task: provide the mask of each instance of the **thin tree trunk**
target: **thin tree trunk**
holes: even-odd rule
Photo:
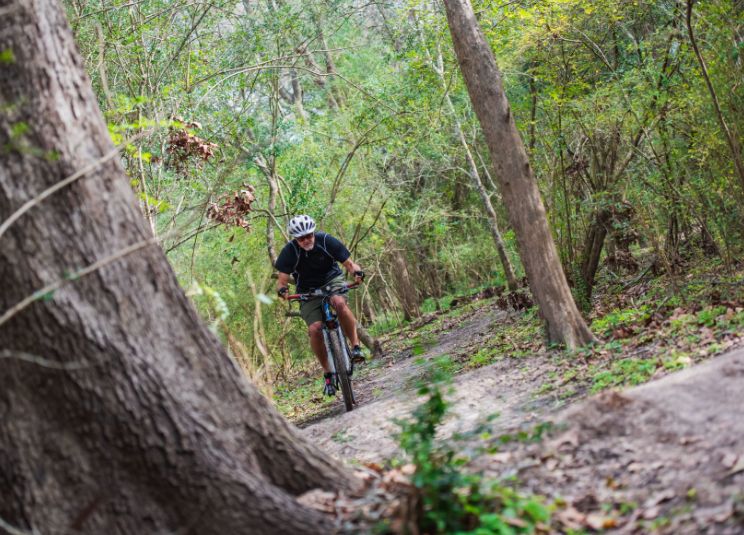
[[[705,61],[698,47],[692,26],[692,12],[694,0],[687,0],[686,23],[691,44],[700,66],[703,77],[710,94],[712,102],[714,106],[716,117],[723,131],[731,152],[737,174],[742,188],[744,194],[744,164],[740,150],[739,142],[732,134],[722,112],[717,95],[710,79]]]
[[[546,322],[548,340],[574,348],[595,340],[580,314],[568,287],[547,222],[544,207],[521,139],[517,130],[502,86],[500,74],[491,50],[479,27],[471,5],[467,0],[444,0],[454,46],[472,103],[483,129],[503,198],[508,211],[511,224],[516,234],[522,260],[532,291]]]
[[[407,263],[400,249],[396,246],[395,242],[391,240],[388,244],[387,248],[389,252],[391,263],[391,276],[394,282],[394,287],[399,301],[403,309],[404,319],[407,321],[420,317],[420,312],[416,289],[409,271]]]
[[[498,224],[498,220],[489,195],[482,182],[478,168],[466,139],[455,108],[449,94],[444,76],[444,70],[441,53],[438,53],[436,63],[430,59],[432,66],[437,73],[444,92],[445,101],[452,117],[457,135],[465,154],[470,176],[474,186],[478,192],[484,205],[490,229],[500,261],[502,265],[509,290],[513,292],[519,288],[512,266],[507,254],[506,249]]]
[[[266,171],[265,176],[269,186],[269,196],[267,204],[267,209],[269,216],[266,221],[266,229],[267,251],[272,267],[276,262],[275,233],[274,223],[275,217],[276,203],[278,192],[278,183],[273,168]]]
[[[591,304],[591,297],[602,251],[607,235],[607,224],[611,215],[606,211],[602,210],[595,214],[591,225],[587,233],[584,244],[584,248],[582,256],[581,273],[582,282],[579,285],[579,295],[583,305],[587,311]]]
[[[332,75],[336,75],[336,69],[323,29],[321,15],[318,10],[311,5],[312,14],[317,33],[316,38],[319,42],[323,51],[323,55],[326,67],[326,73]],[[331,83],[328,98],[329,106],[335,109],[339,109],[344,106],[344,97],[331,76]]]
[[[297,110],[297,114],[301,119],[305,120],[307,117],[303,104],[303,91],[296,69],[291,69],[290,74],[292,89],[292,100]]]
[[[0,155],[0,221],[65,177],[96,163],[94,170],[42,201],[0,236],[0,319],[13,307],[18,312],[0,321],[0,406],[3,412],[0,421],[0,518],[20,530],[47,533],[82,531],[93,533],[242,533],[246,532],[313,533],[334,531],[327,519],[299,505],[293,496],[315,487],[351,486],[353,480],[341,467],[299,436],[246,380],[214,336],[204,326],[181,289],[161,249],[153,243],[118,159],[103,159],[113,147],[60,6],[53,2],[11,2],[0,20],[0,50],[12,50],[14,59],[0,68],[0,146],[7,147]],[[36,290],[65,277],[61,287],[23,308],[15,306]],[[33,152],[14,145],[7,133],[19,122],[27,125],[22,141]],[[64,275],[93,264],[101,266],[80,277]]]
[[[530,111],[529,141],[529,155],[533,154],[536,141],[536,122],[537,108],[538,94],[535,82],[535,77],[530,73],[529,80],[529,92],[531,96]]]

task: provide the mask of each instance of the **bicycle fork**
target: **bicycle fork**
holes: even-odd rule
[[[345,335],[339,323],[336,321],[333,328],[336,332],[340,343],[342,354],[336,356],[344,367],[345,366],[350,377],[353,372],[353,365],[351,361],[351,357],[349,353]],[[332,373],[337,373],[335,360],[331,354],[332,346],[330,339],[329,332],[330,327],[324,324],[322,331],[325,348],[326,348],[327,358]]]
[[[337,373],[335,364],[335,360],[330,352],[332,351],[328,328],[325,325],[322,329],[323,340],[326,351],[326,356],[329,367],[332,373]]]

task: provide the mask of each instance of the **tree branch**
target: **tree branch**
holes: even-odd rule
[[[149,130],[141,132],[118,146],[116,148],[77,172],[48,188],[36,196],[25,203],[3,222],[0,226],[0,238],[14,222],[29,210],[59,190],[68,185],[83,177],[103,164],[117,156],[122,148],[149,132]]]
[[[154,244],[158,244],[158,240],[155,236],[146,240],[140,241],[100,260],[84,268],[74,272],[66,277],[45,286],[37,290],[19,302],[4,313],[0,318],[0,327],[18,313],[37,300],[47,298],[53,292],[70,282],[92,273],[101,268],[113,262],[148,246]]]

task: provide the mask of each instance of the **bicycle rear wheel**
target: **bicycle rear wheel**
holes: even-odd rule
[[[347,370],[346,359],[344,353],[344,341],[340,339],[339,334],[337,330],[332,330],[328,332],[329,355],[333,360],[335,370],[338,377],[344,400],[345,407],[347,412],[353,410],[354,398],[351,383]]]

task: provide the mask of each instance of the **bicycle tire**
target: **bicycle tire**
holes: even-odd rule
[[[353,382],[353,376],[354,366],[353,362],[351,358],[351,351],[348,345],[347,340],[342,331],[340,327],[337,327],[338,336],[342,341],[342,348],[344,351],[344,363],[345,363],[350,384]],[[356,405],[356,401],[352,387],[351,392],[351,396],[353,404]]]
[[[353,410],[354,398],[351,383],[344,360],[343,347],[343,342],[339,337],[338,331],[333,330],[328,332],[328,346],[330,356],[333,360],[335,370],[340,384],[345,406],[347,412]]]

